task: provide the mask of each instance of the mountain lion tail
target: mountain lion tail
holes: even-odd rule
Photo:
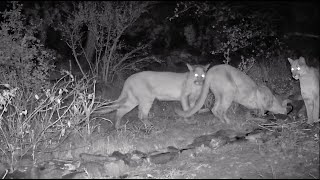
[[[111,103],[114,103],[110,105],[107,105],[97,108],[97,110],[95,110],[94,109],[93,114],[102,114],[109,113],[119,108],[120,106],[120,104],[116,101]]]
[[[124,87],[120,95],[117,100],[116,100],[112,102],[106,103],[109,105],[102,105],[102,106],[97,108],[97,109],[93,111],[93,114],[102,114],[109,113],[120,108],[121,105],[126,101],[127,97],[127,86],[124,86]]]
[[[180,116],[185,117],[189,117],[196,113],[196,112],[200,110],[204,103],[209,92],[210,86],[210,82],[209,77],[207,77],[203,86],[202,89],[200,98],[198,99],[196,105],[190,109],[186,111],[184,111],[180,109],[175,108],[175,112]]]

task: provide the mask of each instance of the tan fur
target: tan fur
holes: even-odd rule
[[[288,58],[289,63],[290,61],[291,67],[292,77],[295,79],[300,81],[300,85],[301,93],[303,99],[307,110],[308,123],[311,124],[315,122],[319,122],[319,70],[315,68],[307,66],[305,60],[305,58],[301,57],[298,59],[294,60],[290,58]]]
[[[292,102],[288,99],[286,99],[281,102],[281,98],[274,95],[270,89],[267,86],[263,85],[259,85],[256,91],[257,104],[257,108],[262,112],[259,113],[263,114],[267,110],[271,112],[283,114],[285,114],[292,110],[291,107],[287,107],[287,103]]]
[[[267,109],[272,106],[273,100],[273,95],[271,91],[268,87],[264,86],[258,86],[256,92],[257,103],[257,107],[260,111],[260,115],[264,115],[266,109]]]
[[[115,128],[120,128],[121,118],[130,111],[137,106],[139,106],[139,119],[149,123],[148,118],[148,114],[152,105],[154,100],[157,99],[161,101],[181,101],[182,107],[185,111],[186,110],[193,106],[200,95],[203,83],[205,79],[205,74],[209,66],[210,65],[202,66],[198,65],[192,66],[187,64],[189,72],[183,73],[166,72],[144,71],[131,75],[125,82],[120,96],[113,104],[113,105],[104,109],[95,111],[99,113],[107,113],[117,109]]]
[[[217,65],[209,69],[206,75],[206,79],[199,99],[194,107],[187,111],[183,111],[176,109],[176,113],[184,117],[188,117],[192,115],[198,111],[203,105],[210,88],[215,97],[215,101],[214,106],[211,111],[216,116],[221,120],[225,121],[226,123],[230,123],[230,121],[226,114],[227,110],[231,106],[232,102],[235,102],[241,104],[250,109],[258,109],[262,111],[267,110],[276,113],[287,114],[286,105],[282,105],[278,99],[274,96],[269,88],[265,86],[260,87],[247,75],[241,71],[229,65],[224,64],[220,65]]]

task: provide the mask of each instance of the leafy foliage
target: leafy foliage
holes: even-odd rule
[[[85,139],[94,131],[97,126],[91,126],[89,119],[90,115],[94,109],[95,101],[95,81],[84,79],[76,80],[70,72],[64,71],[64,76],[59,81],[49,88],[38,93],[34,93],[27,102],[22,111],[17,105],[19,101],[26,94],[21,89],[12,87],[4,83],[5,88],[0,95],[0,136],[2,140],[0,143],[0,148],[7,161],[11,166],[12,171],[16,168],[17,163],[23,155],[32,153],[34,160],[38,157],[34,151],[43,151],[47,148],[55,149],[66,138],[72,133],[81,134]],[[32,106],[27,105],[33,101]]]
[[[251,57],[255,58],[262,57],[270,58],[272,55],[282,44],[279,38],[280,37],[274,25],[274,18],[277,14],[270,10],[267,10],[262,13],[259,11],[245,9],[245,7],[235,3],[221,2],[179,2],[175,10],[175,15],[170,19],[172,20],[185,17],[190,17],[197,22],[200,23],[197,33],[203,36],[198,36],[199,40],[190,41],[189,39],[194,39],[194,33],[185,33],[185,35],[188,40],[189,45],[202,48],[202,51],[209,52],[215,55],[223,55],[225,59],[225,63],[229,63],[231,55],[236,55],[240,53],[250,59]],[[185,30],[188,31],[193,31],[189,24]]]
[[[69,132],[78,131],[82,133],[90,134],[94,129],[89,124],[89,116],[93,109],[94,97],[94,82],[88,79],[77,81],[69,71],[52,87],[47,80],[49,70],[53,67],[50,63],[54,58],[50,51],[46,50],[40,42],[33,36],[36,32],[36,25],[28,24],[21,12],[22,8],[20,4],[13,2],[13,8],[3,13],[4,20],[1,24],[0,37],[2,42],[0,46],[0,76],[1,80],[0,107],[0,146],[2,158],[6,158],[7,162],[11,165],[11,170],[14,170],[15,166],[22,156],[31,153],[35,159],[35,152],[49,146],[53,146],[56,140],[58,142],[62,137],[66,137]],[[58,140],[53,138],[58,136]],[[72,101],[68,102],[71,97]]]
[[[1,40],[0,51],[0,75],[1,83],[6,83],[23,89],[27,93],[40,91],[43,88],[48,87],[47,79],[48,75],[48,71],[54,66],[50,66],[50,60],[54,59],[53,55],[49,51],[45,50],[38,40],[34,36],[37,26],[27,25],[24,17],[21,13],[22,6],[14,2],[12,11],[4,11],[3,16],[4,20],[1,24],[0,36]]]

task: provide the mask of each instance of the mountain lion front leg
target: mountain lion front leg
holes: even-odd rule
[[[182,109],[185,111],[187,111],[190,107],[188,103],[189,103],[188,98],[188,96],[186,95],[182,95],[181,97],[181,101]]]
[[[190,107],[193,107],[194,106],[197,99],[197,98],[191,95],[187,94],[183,94],[181,97],[181,103],[183,111],[186,111],[190,109]],[[184,120],[182,121],[189,124],[192,123],[194,120],[194,116],[190,116],[192,117],[184,117],[180,120]]]
[[[311,124],[315,121],[313,115],[315,109],[314,108],[314,104],[313,100],[309,98],[305,98],[304,100],[307,112],[307,116],[308,118],[307,123],[310,124]]]
[[[308,120],[307,123],[310,124],[317,122],[319,122],[319,117],[318,119],[319,113],[319,100],[315,100],[318,98],[313,99],[309,98],[304,98],[305,105],[306,107]]]
[[[146,127],[150,127],[153,126],[149,119],[149,116],[148,115],[153,103],[154,99],[152,100],[144,101],[139,104],[139,110],[138,115],[139,119],[143,122]]]
[[[189,99],[189,108],[183,111],[186,111],[194,107],[198,99],[199,99],[200,93],[198,94],[194,94],[190,95],[188,99]],[[192,124],[196,123],[196,120],[194,115],[193,115],[189,117],[184,117],[184,121],[190,124]]]
[[[320,97],[318,93],[318,98],[315,98],[314,103],[314,109],[313,114],[314,122],[320,122],[319,115],[319,110],[320,112],[319,108],[319,104],[320,98],[319,100]]]

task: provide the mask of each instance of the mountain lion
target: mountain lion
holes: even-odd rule
[[[117,109],[115,128],[119,129],[122,117],[138,105],[139,111],[139,119],[147,124],[151,123],[148,120],[148,115],[154,100],[157,99],[161,101],[181,101],[183,110],[187,110],[195,105],[196,100],[199,98],[207,69],[209,68],[209,64],[205,66],[197,65],[187,65],[189,72],[184,73],[166,72],[144,71],[131,75],[125,82],[121,93],[118,99],[110,106],[104,107],[100,110],[98,110],[94,113],[107,113]]]
[[[280,105],[279,99],[275,96],[274,96],[272,92],[267,86],[263,85],[258,85],[256,91],[256,95],[257,101],[256,99],[257,107],[256,107],[260,112],[260,116],[264,115],[266,110],[279,113],[284,114],[283,112],[284,108],[278,105]],[[281,109],[280,112],[276,109]]]
[[[269,88],[265,86],[259,86],[247,75],[241,71],[229,65],[224,64],[214,66],[207,71],[206,77],[200,97],[195,106],[187,111],[182,111],[178,109],[175,109],[176,113],[184,117],[188,117],[192,115],[198,111],[203,105],[210,88],[215,97],[215,101],[214,106],[211,110],[215,116],[229,124],[231,120],[227,117],[226,113],[228,109],[231,105],[233,101],[243,105],[250,109],[258,109],[262,112],[266,110],[276,113],[285,114],[289,111],[286,105],[286,100],[281,104],[279,99],[274,96]]]
[[[311,124],[315,122],[319,122],[319,70],[315,68],[307,66],[306,62],[304,57],[300,57],[299,59],[294,60],[290,58],[288,58],[289,63],[290,61],[291,67],[292,77],[295,79],[300,81],[300,85],[301,93],[303,99],[306,107],[308,120],[307,121],[308,124]]]

